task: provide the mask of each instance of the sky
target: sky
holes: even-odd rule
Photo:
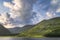
[[[43,20],[44,20],[56,17],[60,17],[60,0],[0,0],[0,24],[4,25],[4,27],[9,28],[19,27],[23,27],[25,25],[33,25],[38,23],[42,21]]]

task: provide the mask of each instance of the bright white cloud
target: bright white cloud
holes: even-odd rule
[[[5,2],[3,4],[5,7],[8,7],[10,9],[10,12],[9,15],[11,16],[9,18],[7,16],[5,16],[5,13],[4,16],[0,16],[1,17],[1,21],[0,22],[3,20],[6,20],[3,22],[4,23],[8,25],[5,25],[5,26],[9,26],[9,29],[10,27],[17,27],[18,26],[18,27],[22,27],[22,25],[31,24],[33,23],[34,24],[34,23],[37,23],[40,22],[41,20],[43,20],[42,18],[45,17],[46,18],[47,17],[47,18],[52,18],[52,17],[55,17],[56,13],[55,13],[55,10],[56,12],[60,12],[60,9],[59,8],[57,9],[58,6],[59,6],[59,0],[52,0],[49,2],[49,0],[44,2],[41,2],[41,4],[37,3],[38,5],[41,5],[41,6],[39,6],[39,8],[37,8],[37,10],[40,10],[41,14],[43,15],[42,13],[46,12],[45,13],[44,16],[41,16],[40,13],[38,13],[36,15],[33,15],[32,9],[33,10],[33,5],[37,0],[12,0],[12,3],[9,2]],[[31,23],[28,23],[25,21],[30,20],[31,21]],[[33,16],[33,19],[28,19],[31,18]],[[39,8],[41,8],[39,9]],[[46,14],[46,16],[45,15]],[[2,17],[4,17],[2,18]],[[40,1],[40,0],[39,0]],[[36,9],[35,9],[36,10]],[[45,10],[46,9],[46,10]],[[3,14],[2,14],[3,15]],[[6,18],[5,17],[6,17]]]
[[[55,13],[48,12],[47,11],[46,16],[48,19],[55,17],[57,15]]]
[[[59,7],[56,11],[56,12],[60,12],[60,8]]]
[[[51,3],[52,4],[57,4],[59,2],[56,0],[52,0]]]
[[[26,0],[15,0],[11,1],[15,4],[14,5],[12,4],[11,5],[9,4],[12,8],[10,9],[12,13],[11,14],[11,18],[14,14],[15,19],[17,15],[18,16],[23,20],[24,20],[28,18],[32,15],[32,7],[34,2],[33,2],[29,0],[28,1]],[[11,6],[13,5],[13,7]]]
[[[47,11],[46,12],[47,18],[49,19],[55,17],[57,17],[56,13],[59,12],[60,12],[60,1],[58,0],[51,0],[51,3]]]
[[[9,2],[4,2],[3,5],[10,8],[13,8],[13,5]]]
[[[2,13],[0,16],[0,23],[4,25],[8,25],[7,24],[8,21],[7,21],[9,18],[7,14],[6,13]]]
[[[21,27],[27,24],[28,26],[28,23],[26,23],[26,20],[30,18],[32,16],[33,12],[32,13],[33,8],[33,4],[37,1],[35,0],[12,0],[12,3],[8,2],[4,2],[3,5],[8,8],[10,9],[10,13],[7,13],[10,15],[8,19],[6,12],[5,15],[6,13],[6,17],[3,13],[2,15],[4,16],[1,16],[1,21],[0,22],[3,22],[4,20],[4,26],[7,28],[20,27]],[[3,18],[2,19],[2,17],[3,17]],[[5,20],[5,18],[6,18],[6,19]]]
[[[4,24],[6,22],[7,16],[4,12],[3,14],[0,14],[0,22]]]
[[[48,17],[52,17],[53,15],[49,12],[46,13],[46,14]]]

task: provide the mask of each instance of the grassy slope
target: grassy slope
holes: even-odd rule
[[[43,37],[48,37],[46,36],[50,37],[53,36],[51,37],[55,36],[53,37],[58,36],[60,35],[60,17],[56,17],[58,18],[48,19],[50,20],[45,20],[41,22],[34,27],[21,33],[17,36],[22,37],[38,37],[36,38],[40,37],[38,38]]]

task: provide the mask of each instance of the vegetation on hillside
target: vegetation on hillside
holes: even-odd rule
[[[38,38],[43,37],[60,37],[60,17],[55,17],[57,18],[53,18],[48,20],[44,20],[42,21],[32,28],[28,30],[22,32],[18,35],[16,36],[23,37],[38,37],[36,38],[40,37]]]
[[[0,36],[9,35],[11,32],[2,25],[0,23]]]

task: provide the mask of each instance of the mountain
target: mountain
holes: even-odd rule
[[[40,37],[38,38],[43,37],[60,37],[60,17],[55,17],[57,18],[47,19],[49,20],[44,20],[42,21],[32,28],[24,31],[19,34],[18,36],[21,37],[38,37],[36,38]]]
[[[2,25],[0,23],[0,36],[9,35],[11,32]]]
[[[19,34],[19,33],[32,28],[34,25],[27,25],[23,27],[21,27],[9,28],[7,29],[13,34]]]

